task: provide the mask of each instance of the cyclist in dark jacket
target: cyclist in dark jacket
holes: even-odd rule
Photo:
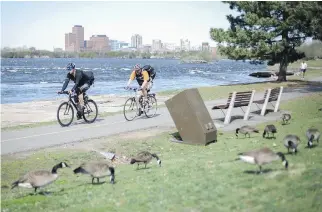
[[[85,71],[78,69],[75,68],[75,64],[73,63],[69,63],[66,69],[69,71],[64,82],[62,89],[58,93],[62,92],[66,89],[68,85],[70,80],[74,81],[74,83],[75,83],[73,87],[69,92],[69,93],[76,92],[76,96],[75,101],[77,104],[78,110],[77,114],[77,118],[80,119],[83,112],[84,106],[84,102],[83,93],[87,91],[93,83],[94,81],[94,75],[92,71]]]

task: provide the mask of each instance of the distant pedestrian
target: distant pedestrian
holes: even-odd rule
[[[307,67],[307,65],[305,61],[302,61],[301,66],[301,72],[303,73],[302,78],[304,79],[305,74]]]

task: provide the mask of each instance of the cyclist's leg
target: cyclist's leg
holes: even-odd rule
[[[81,113],[83,112],[84,104],[84,96],[83,94],[89,89],[90,85],[87,83],[86,83],[79,88],[78,99],[79,99],[78,110],[82,112]]]

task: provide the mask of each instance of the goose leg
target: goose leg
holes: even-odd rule
[[[35,194],[37,190],[37,187],[35,187],[35,192],[34,190]]]
[[[145,167],[146,169],[146,165],[147,165],[145,162]]]
[[[92,184],[94,184],[94,176],[92,179]]]
[[[139,162],[137,168],[138,170],[139,168]]]
[[[97,183],[99,183],[99,178],[95,178],[97,179]]]
[[[263,167],[259,166],[259,170],[258,174],[262,174],[262,168]]]

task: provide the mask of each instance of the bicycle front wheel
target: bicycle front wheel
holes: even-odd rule
[[[93,123],[96,119],[98,114],[98,110],[97,105],[94,100],[88,100],[85,106],[85,107],[83,115],[84,120],[88,123]]]
[[[123,111],[125,119],[128,121],[132,121],[136,116],[138,111],[137,105],[135,101],[135,98],[130,98],[125,102]]]
[[[60,125],[63,127],[69,126],[72,122],[74,117],[74,110],[72,106],[68,102],[64,102],[58,107],[57,114],[57,119]]]
[[[146,117],[151,118],[151,117],[155,116],[155,115],[157,111],[157,101],[155,97],[153,96],[149,96],[147,101],[144,106],[144,112],[146,116]]]

